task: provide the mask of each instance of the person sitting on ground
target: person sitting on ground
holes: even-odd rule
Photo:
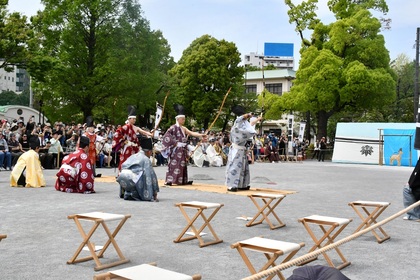
[[[11,153],[12,160],[11,164],[12,168],[16,165],[18,159],[24,152],[20,143],[16,139],[16,134],[12,133],[10,134],[10,138],[8,142],[9,150]]]
[[[265,151],[266,157],[268,158],[270,162],[278,162],[279,160],[279,155],[277,149],[273,144],[270,140],[265,149]]]
[[[420,160],[418,160],[416,165],[409,179],[408,183],[404,186],[403,191],[403,203],[405,208],[406,208],[420,200],[420,174],[418,174],[420,167]],[[406,215],[402,218],[405,220],[420,220],[420,206],[417,206],[406,213]]]
[[[88,156],[89,146],[89,138],[85,136],[81,136],[79,139],[79,148],[74,152],[68,155],[63,158],[62,165],[60,169],[56,175],[57,179],[55,185],[55,189],[59,191],[71,193],[82,193],[86,194],[95,193],[94,186],[94,178],[93,172],[92,165]]]
[[[153,152],[153,144],[151,138],[141,138],[140,142],[141,150],[137,153],[131,156],[123,163],[121,172],[116,181],[120,184],[120,198],[124,198],[126,200],[158,201],[157,196],[159,189],[157,177],[153,168],[150,158]]]
[[[53,155],[48,152],[51,145],[51,142],[48,140],[45,145],[46,146],[41,146],[39,150],[39,154],[41,165],[44,169],[54,169],[53,163],[54,163]]]
[[[3,133],[1,131],[0,134],[0,170],[11,170],[12,158],[12,156],[9,150],[8,144]]]
[[[208,157],[210,166],[217,167],[221,167],[223,164],[223,159],[221,155],[215,150],[214,146],[216,142],[217,142],[215,138],[210,138],[209,141],[210,145],[207,147],[206,152],[206,153]]]
[[[10,178],[10,185],[13,187],[31,187],[35,188],[42,187],[46,187],[46,182],[42,170],[38,152],[39,152],[40,144],[38,137],[35,135],[31,135],[30,140],[30,150],[22,154],[18,159],[11,173]]]
[[[62,137],[62,133],[61,135],[58,130],[53,130],[52,134],[52,138],[50,140],[51,145],[48,151],[49,154],[52,154],[53,158],[53,165],[56,166],[60,166],[64,155],[63,153],[63,149],[60,142],[60,138]]]

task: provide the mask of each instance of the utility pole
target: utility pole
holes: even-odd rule
[[[416,150],[420,150],[420,113],[419,108],[420,110],[419,101],[419,50],[420,32],[420,28],[417,28],[417,33],[415,47],[416,45],[416,50],[415,71],[415,75],[414,96],[414,119],[416,123],[416,132],[415,136],[414,147]]]

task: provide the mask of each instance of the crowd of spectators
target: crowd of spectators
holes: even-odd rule
[[[6,120],[2,120],[0,138],[0,170],[11,170],[16,163],[19,156],[29,149],[29,144],[28,140],[31,135],[37,135],[41,144],[40,155],[41,166],[45,169],[53,169],[59,167],[64,156],[75,151],[77,145],[78,137],[84,134],[86,128],[86,124],[72,122],[66,123],[59,121],[54,123],[36,124],[33,117],[26,124],[20,119],[16,119],[10,122]],[[277,135],[273,133],[267,133],[262,135],[258,135],[249,141],[247,145],[249,162],[252,163],[266,157],[268,161],[274,163],[284,159],[289,155],[288,140],[285,135]],[[109,125],[97,124],[94,132],[101,136],[104,141],[97,143],[97,167],[114,167],[118,166],[119,156],[112,151],[112,141],[114,133],[119,126],[108,124]],[[223,162],[222,166],[226,165],[230,145],[229,132],[220,132],[210,131],[204,143],[193,137],[189,140],[189,147],[191,154],[190,163],[194,164],[192,155],[199,144],[205,153],[207,145],[212,145],[218,156],[222,158]],[[154,145],[153,162],[155,166],[162,166],[167,165],[167,161],[160,153],[161,143],[163,132],[161,132],[158,139],[154,139]],[[300,141],[295,137],[292,144],[293,155],[300,154],[304,156],[308,146],[308,141]]]
[[[72,122],[68,123],[64,123],[60,121],[53,124],[48,123],[42,124],[36,124],[33,117],[25,124],[22,119],[16,119],[9,122],[5,119],[1,121],[0,134],[0,171],[11,170],[16,163],[20,155],[29,150],[29,142],[28,140],[31,135],[37,135],[41,144],[41,148],[39,153],[41,164],[44,169],[51,169],[59,167],[64,156],[75,151],[76,149],[78,138],[85,133],[86,128],[86,124]],[[111,141],[117,127],[113,125],[104,125],[98,124],[94,132],[102,136],[104,140],[97,144],[98,160],[98,167],[104,167],[106,166],[113,167],[118,164],[118,156],[113,163],[111,160],[112,156]]]

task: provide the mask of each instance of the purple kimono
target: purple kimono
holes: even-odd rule
[[[163,150],[162,148],[161,154],[166,158],[168,158],[168,170],[166,174],[166,183],[170,183],[180,185],[184,185],[188,183],[187,164],[188,151],[187,148],[187,137],[184,132],[181,126],[175,124],[168,129],[163,137],[162,142]]]

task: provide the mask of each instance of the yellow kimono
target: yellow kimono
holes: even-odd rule
[[[33,150],[29,150],[21,155],[18,160],[11,173],[10,178],[10,184],[13,188],[18,186],[18,181],[26,167],[26,183],[25,187],[32,187],[36,188],[41,187],[46,187],[46,182],[42,170],[40,162],[38,153]]]

